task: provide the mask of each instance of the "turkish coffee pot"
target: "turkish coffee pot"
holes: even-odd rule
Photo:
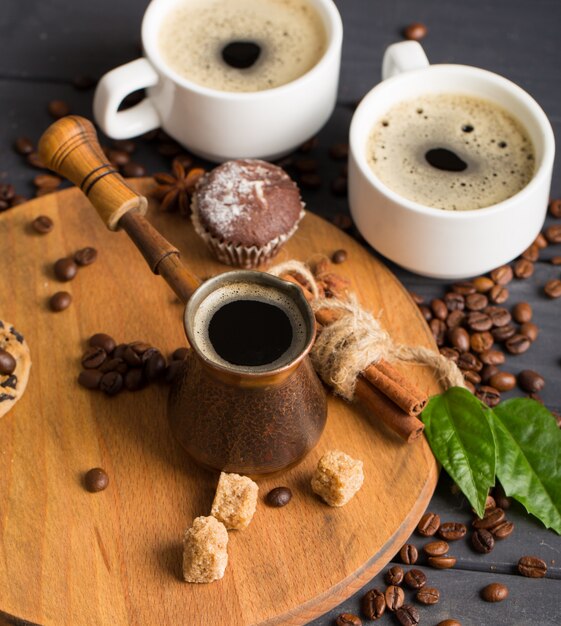
[[[296,285],[262,272],[244,270],[228,271],[202,283],[181,261],[179,251],[146,220],[147,199],[133,190],[108,161],[98,143],[94,127],[87,119],[70,115],[57,121],[46,130],[39,142],[39,154],[47,167],[72,181],[86,195],[110,230],[125,230],[154,273],[161,275],[185,304],[184,327],[191,348],[172,384],[168,402],[168,417],[174,435],[190,456],[200,465],[215,470],[261,476],[281,471],[298,463],[318,442],[326,423],[327,405],[325,392],[312,366],[308,355],[315,337],[315,317],[301,290]]]

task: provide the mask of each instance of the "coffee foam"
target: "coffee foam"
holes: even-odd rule
[[[534,147],[524,127],[505,110],[489,101],[462,94],[433,94],[398,103],[375,123],[367,144],[367,159],[372,170],[383,183],[401,196],[430,207],[452,210],[469,210],[487,207],[507,199],[517,193],[529,183],[533,176],[535,168]],[[467,169],[462,172],[442,171],[431,166],[425,159],[426,151],[437,148],[449,149],[467,163]]]
[[[274,287],[248,283],[233,283],[217,289],[209,294],[200,304],[195,314],[193,322],[193,334],[200,352],[211,361],[235,371],[261,372],[274,370],[290,362],[302,353],[307,343],[308,335],[306,323],[298,306],[293,300]],[[209,338],[209,324],[215,312],[225,305],[236,300],[253,300],[278,306],[289,318],[292,329],[292,342],[285,352],[275,361],[259,366],[245,366],[235,365],[225,360],[216,352]]]
[[[223,91],[246,92],[262,91],[288,83],[303,75],[315,65],[325,52],[327,39],[322,21],[316,10],[304,0],[188,0],[179,5],[164,19],[159,35],[159,47],[164,61],[181,76],[198,84]],[[233,41],[252,41],[262,48],[259,59],[253,66],[242,70],[231,67],[223,61],[221,54],[223,47]]]

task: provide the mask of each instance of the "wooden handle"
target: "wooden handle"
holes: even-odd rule
[[[134,191],[108,161],[99,145],[94,125],[85,118],[77,116],[67,116],[53,123],[43,134],[38,145],[39,155],[48,168],[67,178],[82,190],[91,202],[106,225],[112,230],[117,230],[120,218],[129,211],[145,214],[147,209],[147,199]]]

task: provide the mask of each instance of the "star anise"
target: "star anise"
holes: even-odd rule
[[[186,172],[182,163],[178,160],[173,160],[171,173],[157,173],[153,175],[157,183],[157,187],[153,192],[153,196],[160,200],[160,210],[167,212],[174,212],[178,210],[182,216],[189,216],[191,212],[190,205],[191,196],[199,179],[204,173],[203,168],[193,168]]]

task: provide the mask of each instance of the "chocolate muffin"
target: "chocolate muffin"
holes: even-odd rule
[[[192,200],[192,219],[195,229],[218,259],[225,264],[251,269],[274,256],[289,237],[293,235],[304,212],[299,190],[296,184],[280,167],[264,161],[244,159],[225,162],[204,175],[200,180]]]

